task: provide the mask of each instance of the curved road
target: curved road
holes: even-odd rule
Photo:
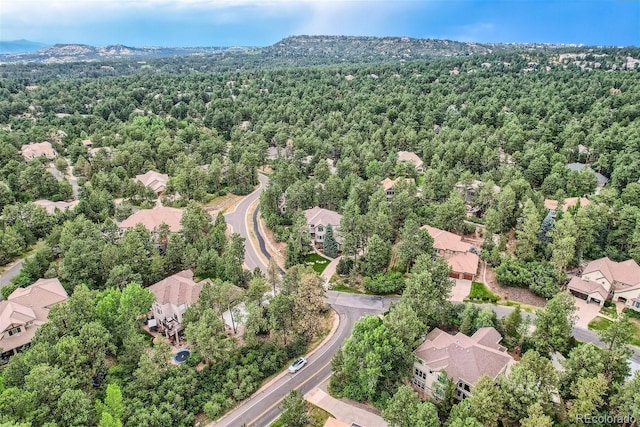
[[[270,384],[266,385],[239,406],[212,425],[217,426],[241,426],[260,427],[269,425],[278,418],[281,412],[279,405],[286,395],[292,390],[298,390],[304,394],[310,391],[326,380],[332,373],[331,361],[336,352],[341,348],[345,340],[350,336],[355,322],[362,316],[366,314],[378,314],[383,312],[389,307],[389,300],[373,296],[350,294],[345,294],[329,291],[327,295],[330,304],[340,317],[339,325],[335,333],[330,339],[307,358],[308,364],[296,374],[283,373],[277,376]]]
[[[250,219],[249,212],[250,207],[258,200],[260,195],[266,186],[268,179],[265,175],[259,174],[259,180],[260,184],[258,188],[244,198],[236,207],[232,212],[225,214],[225,220],[234,232],[245,238],[245,265],[251,272],[257,267],[266,274],[267,270],[267,266],[263,259],[264,254],[261,256],[255,246],[250,236],[250,232],[255,235],[260,240],[261,236],[255,232],[255,225],[252,220],[252,224],[247,223]],[[268,253],[264,258],[268,258]]]

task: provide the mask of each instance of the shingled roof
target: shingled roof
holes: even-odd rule
[[[197,283],[193,281],[193,274],[192,270],[185,270],[166,278],[148,288],[155,296],[157,302],[161,304],[172,304],[178,306],[183,304],[190,305],[194,304],[198,301],[198,297],[203,287],[203,282]]]
[[[21,150],[22,157],[26,160],[30,160],[41,157],[45,157],[49,159],[54,159],[57,154],[50,142],[45,141],[38,143],[33,143],[22,145]]]
[[[434,371],[445,370],[449,376],[456,380],[460,379],[471,385],[475,384],[482,375],[487,375],[493,378],[506,371],[510,365],[514,363],[513,358],[498,344],[502,336],[492,327],[480,328],[472,337],[459,333],[454,336],[436,328],[428,334],[425,341],[415,351],[416,356],[421,359],[428,368]]]
[[[149,171],[144,174],[140,175],[136,175],[135,179],[142,183],[146,187],[152,189],[154,192],[159,193],[163,192],[165,189],[169,179],[168,175],[164,174],[154,171]]]
[[[46,322],[50,307],[57,303],[68,300],[68,295],[56,277],[51,279],[40,279],[28,287],[18,288],[8,296],[7,301],[0,301],[0,348],[4,351],[13,350],[31,342],[37,328]],[[20,326],[26,327],[22,332],[6,337],[5,331]]]
[[[142,224],[145,228],[151,232],[157,231],[161,224],[164,223],[168,225],[171,232],[180,232],[182,229],[181,221],[183,213],[182,209],[161,206],[157,206],[151,209],[143,209],[136,212],[120,223],[119,227],[123,229],[135,227],[138,224]]]
[[[331,224],[333,228],[338,227],[341,221],[342,217],[339,213],[334,211],[322,208],[317,206],[313,208],[308,209],[303,212],[308,224],[313,224],[314,226],[321,225],[327,226],[327,225]]]
[[[640,287],[640,267],[632,258],[623,262],[616,262],[606,257],[589,262],[583,271],[583,275],[596,271],[600,271],[605,278],[612,284],[618,282],[628,286],[636,287],[636,286]]]

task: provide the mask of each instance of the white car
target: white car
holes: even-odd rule
[[[297,359],[290,365],[288,369],[290,374],[291,372],[292,374],[297,372],[301,369],[307,364],[307,360],[302,357]]]

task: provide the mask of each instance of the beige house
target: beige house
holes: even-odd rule
[[[39,326],[46,323],[49,311],[52,306],[68,299],[67,293],[56,277],[52,279],[40,279],[28,287],[18,288],[8,296],[7,301],[0,301],[0,359],[5,360],[11,355],[29,346]]]
[[[42,157],[52,160],[58,155],[49,141],[45,141],[38,143],[33,143],[22,145],[21,149],[21,153],[23,157],[27,161]]]
[[[434,393],[434,383],[437,383],[440,373],[444,371],[447,375],[456,385],[456,399],[462,400],[471,395],[473,387],[482,375],[487,375],[494,379],[503,374],[507,374],[514,363],[514,359],[507,353],[505,348],[499,344],[502,338],[494,327],[486,327],[478,330],[470,337],[461,333],[451,335],[437,328],[430,332],[423,343],[416,349],[412,384],[423,399],[430,397],[441,398],[438,393]]]
[[[568,289],[574,296],[603,306],[606,299],[610,298],[614,301],[622,302],[636,311],[640,311],[640,266],[632,259],[621,262],[617,262],[605,257],[590,262],[585,268],[580,277],[573,277],[567,286]]]
[[[140,182],[146,187],[152,189],[156,194],[160,194],[164,192],[169,179],[168,175],[159,173],[155,171],[149,171],[144,174],[135,176],[135,179]]]
[[[172,232],[180,232],[182,229],[181,221],[183,213],[182,209],[160,206],[156,206],[151,209],[142,209],[134,213],[129,217],[120,223],[119,227],[122,234],[129,228],[135,227],[136,225],[141,224],[154,235],[158,232],[160,225],[164,223],[169,226],[169,230]]]
[[[76,200],[71,202],[67,202],[61,201],[57,202],[41,199],[42,200],[37,200],[32,203],[35,205],[40,206],[44,208],[50,215],[54,214],[56,210],[63,211],[69,210],[74,208],[80,202]]]
[[[385,191],[387,200],[389,202],[394,198],[395,194],[395,185],[401,182],[413,182],[413,179],[399,177],[394,180],[389,178],[385,178],[381,183],[382,186]]]
[[[413,152],[403,151],[398,151],[398,162],[405,163],[412,163],[418,173],[424,172],[424,163],[417,154]]]
[[[474,280],[477,274],[479,263],[479,256],[471,251],[473,247],[471,244],[462,241],[462,237],[453,233],[435,228],[424,224],[421,228],[427,230],[434,241],[434,248],[437,254],[445,259],[451,268],[450,277],[458,279]]]
[[[324,237],[326,233],[327,225],[331,225],[334,233],[334,237],[337,243],[339,252],[341,249],[342,239],[339,233],[339,227],[342,217],[339,213],[316,206],[303,212],[307,221],[308,229],[311,239],[312,244],[319,248],[323,248]]]
[[[196,283],[193,279],[193,272],[190,270],[185,270],[166,278],[148,288],[151,293],[155,296],[155,300],[152,306],[152,310],[155,322],[162,328],[167,336],[177,336],[178,332],[183,329],[182,322],[184,313],[188,307],[196,303],[205,281]]]

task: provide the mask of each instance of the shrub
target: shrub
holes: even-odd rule
[[[397,293],[403,289],[405,285],[403,274],[398,272],[390,272],[376,275],[373,278],[369,277],[365,277],[364,282],[364,286],[366,290],[372,293],[385,295],[388,294]]]
[[[625,307],[622,312],[622,313],[627,315],[628,317],[633,318],[640,319],[640,312],[634,310],[630,308]]]
[[[342,257],[339,261],[336,267],[336,272],[340,275],[346,275],[350,273],[353,268],[354,260],[350,258],[346,258]]]

